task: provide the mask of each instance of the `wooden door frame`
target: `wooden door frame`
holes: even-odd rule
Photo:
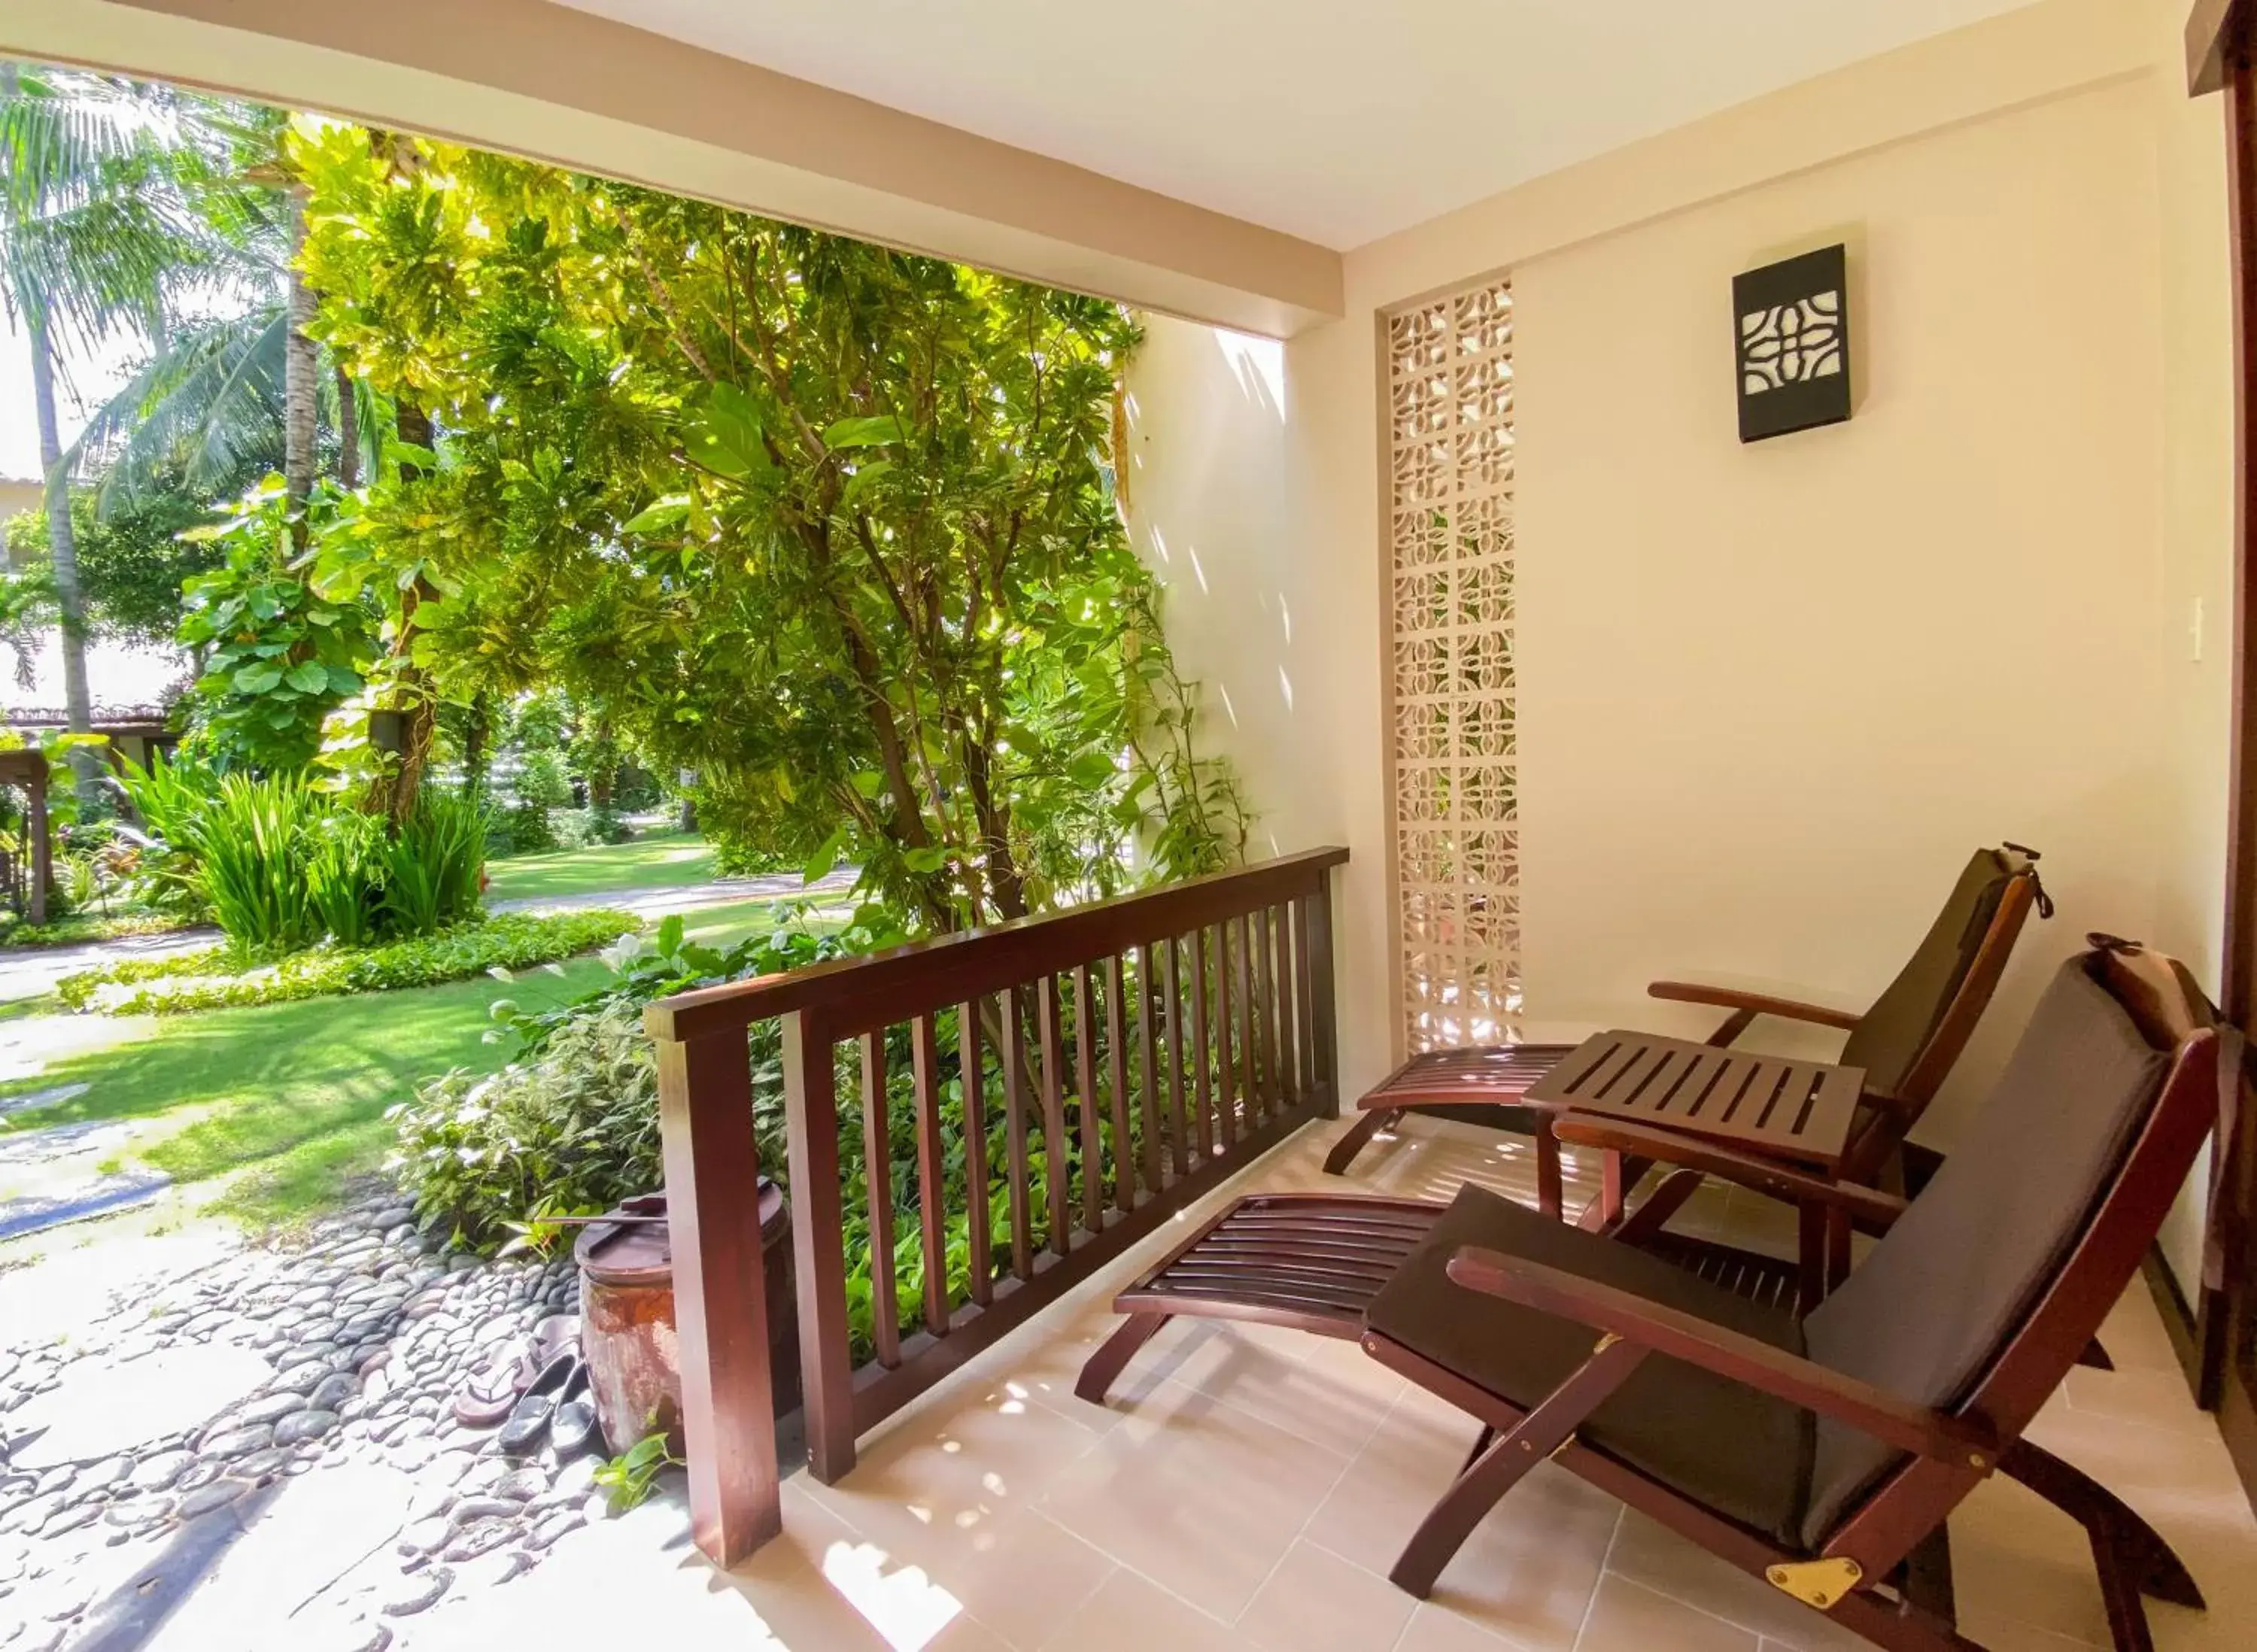
[[[2257,416],[2257,70],[2253,70],[2252,48],[2257,46],[2257,0],[2194,0],[2185,33],[2190,95],[2220,94],[2226,137],[2234,391],[2232,672],[2222,1006],[2229,1020],[2247,1029],[2257,1009],[2257,432],[2251,427]],[[2257,1500],[2257,1419],[2227,1379],[2232,1298],[2196,1283],[2197,1299],[2171,1328],[2200,1405],[2218,1411],[2219,1427],[2252,1500]],[[2232,1178],[2220,1182],[2222,1197],[2238,1198]],[[2163,1290],[2176,1297],[2176,1281],[2164,1277]],[[2212,1151],[2225,1154],[2233,1144],[2218,1142]],[[2236,1157],[2253,1150],[2245,1140]]]

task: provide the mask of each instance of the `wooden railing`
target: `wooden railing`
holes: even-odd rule
[[[1348,851],[1328,848],[922,945],[679,995],[650,1006],[646,1026],[657,1043],[694,1535],[708,1556],[732,1565],[780,1529],[769,1341],[755,1185],[760,1171],[750,1039],[759,1024],[781,1020],[784,1120],[806,1434],[812,1472],[829,1482],[852,1468],[858,1436],[1303,1123],[1337,1111],[1330,873]],[[843,1070],[856,1104],[850,1119],[838,1106]],[[867,1281],[851,1258],[867,1251]]]

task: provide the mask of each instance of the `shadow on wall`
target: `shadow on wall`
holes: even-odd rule
[[[1266,855],[1300,846],[1291,821],[1293,738],[1292,618],[1287,596],[1284,352],[1280,342],[1158,316],[1146,316],[1146,342],[1130,368],[1125,408],[1129,433],[1126,496],[1131,540],[1163,587],[1167,637],[1181,673],[1202,686],[1204,713],[1196,736],[1204,748],[1228,757],[1237,769],[1257,819],[1251,851]]]

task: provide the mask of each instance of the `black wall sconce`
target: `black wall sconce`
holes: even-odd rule
[[[1836,244],[1737,275],[1733,280],[1739,436],[1743,443],[1847,420],[1852,415],[1845,244]]]
[[[405,714],[397,710],[375,710],[368,714],[368,738],[371,746],[379,751],[393,754],[402,753],[405,743]]]

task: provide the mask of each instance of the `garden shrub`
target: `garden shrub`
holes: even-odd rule
[[[516,1060],[489,1079],[456,1072],[421,1088],[415,1101],[393,1111],[402,1140],[394,1166],[427,1225],[475,1249],[520,1239],[544,1246],[561,1236],[553,1218],[589,1214],[661,1185],[654,1058],[640,1029],[642,1007],[677,991],[793,969],[892,942],[898,933],[869,912],[845,931],[824,935],[782,928],[723,951],[685,942],[681,918],[668,917],[653,937],[623,943],[607,955],[615,979],[576,1004],[532,1016],[498,1001],[494,1017],[520,1041]],[[895,1089],[882,1161],[893,1183],[898,1224],[894,1276],[902,1324],[916,1324],[924,1282],[908,1029],[895,1028],[888,1054]],[[874,1301],[867,1219],[866,1141],[851,1123],[840,1133],[848,1331],[858,1360],[871,1352]],[[749,1031],[754,1127],[761,1164],[780,1182],[788,1182],[781,1023],[757,1022]],[[967,1301],[971,1285],[960,1079],[945,1082],[942,1147],[950,1184],[945,1235],[950,1303]],[[987,1198],[997,1255],[1008,1255],[1011,1211],[1001,1154],[992,1148]],[[1005,1140],[1001,1071],[991,1049],[984,1108],[989,1142]],[[1030,1144],[1031,1203],[1037,1213],[1047,1210],[1047,1172],[1039,1143]],[[943,1048],[956,1044],[953,1012],[936,1018]],[[851,1050],[841,1050],[840,1093],[853,1094]]]
[[[633,1004],[620,1001],[605,1005],[557,1028],[537,1055],[481,1077],[457,1070],[420,1087],[414,1100],[388,1112],[399,1132],[399,1149],[387,1167],[411,1193],[424,1227],[449,1232],[459,1244],[484,1248],[544,1218],[598,1213],[621,1199],[662,1185],[654,1053]]]
[[[555,839],[559,848],[574,849],[625,843],[633,838],[633,830],[618,814],[608,808],[593,808],[558,811],[553,817]]]
[[[301,950],[327,937],[346,948],[428,934],[477,916],[485,855],[484,805],[476,799],[426,789],[398,832],[298,775],[215,774],[184,764],[129,769],[126,784],[138,810],[156,837],[162,875],[195,891],[236,946],[272,956]]]
[[[521,803],[534,804],[545,809],[557,809],[571,806],[574,798],[563,754],[554,749],[539,749],[526,752],[511,782],[515,794]]]
[[[172,1013],[442,984],[491,972],[534,967],[591,950],[636,928],[637,920],[623,913],[598,909],[553,914],[510,914],[364,949],[325,946],[294,952],[264,964],[230,944],[156,958],[130,958],[61,978],[57,993],[71,1009],[115,1013]]]
[[[560,847],[548,808],[535,802],[520,802],[490,816],[487,830],[487,852],[490,858],[545,853]]]

